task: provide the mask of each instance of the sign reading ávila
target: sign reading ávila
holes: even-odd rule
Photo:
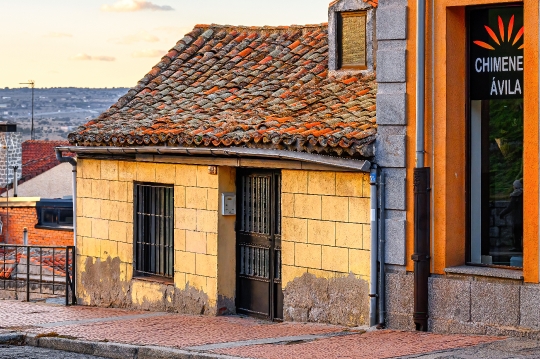
[[[470,59],[469,67],[470,77],[470,96],[471,100],[523,98],[523,78],[524,63],[523,50],[524,46],[523,7],[519,7],[510,7],[475,10],[470,13],[469,53]]]

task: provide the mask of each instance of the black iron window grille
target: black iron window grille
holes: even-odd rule
[[[144,276],[159,276],[169,278],[173,278],[174,274],[174,187],[166,185],[142,183],[134,183],[134,226],[135,248],[134,254],[135,270],[135,275]]]

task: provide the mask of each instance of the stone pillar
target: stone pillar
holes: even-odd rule
[[[386,263],[404,266],[406,262],[405,253],[406,240],[405,236],[406,202],[406,127],[407,123],[406,104],[406,62],[407,30],[407,0],[380,0],[377,11],[376,34],[378,43],[377,58],[377,80],[378,84],[377,103],[377,116],[378,132],[377,136],[375,162],[384,168],[386,175],[386,201],[385,206],[387,210],[386,229]]]

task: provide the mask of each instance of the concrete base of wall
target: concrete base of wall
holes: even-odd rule
[[[439,333],[493,335],[500,335],[540,339],[540,285],[534,284],[526,284],[518,280],[469,275],[433,276],[429,279],[429,331]],[[393,329],[414,330],[414,324],[412,318],[414,307],[413,299],[414,285],[412,273],[401,272],[387,273],[387,327]]]

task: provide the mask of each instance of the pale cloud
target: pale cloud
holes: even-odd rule
[[[159,42],[159,38],[145,31],[142,31],[136,34],[128,35],[120,39],[113,39],[109,40],[112,41],[116,43],[117,44],[132,44],[138,42]]]
[[[143,0],[120,0],[115,3],[110,5],[105,4],[101,6],[101,11],[108,12],[130,12],[147,10],[156,11],[169,11],[174,10],[171,6],[167,5],[157,5],[149,1]]]
[[[155,30],[160,31],[166,33],[170,35],[181,36],[185,34],[191,32],[192,28],[183,27],[169,26],[163,26],[155,28]]]
[[[105,61],[109,62],[117,60],[113,57],[107,56],[91,56],[87,54],[83,53],[79,53],[71,58],[72,60],[81,61]]]
[[[67,38],[72,37],[72,34],[67,33],[55,32],[50,32],[50,33],[43,35],[43,37],[52,38]]]
[[[165,55],[167,51],[161,50],[140,50],[142,51],[137,51],[133,53],[132,52],[132,57],[136,58],[161,57]]]

